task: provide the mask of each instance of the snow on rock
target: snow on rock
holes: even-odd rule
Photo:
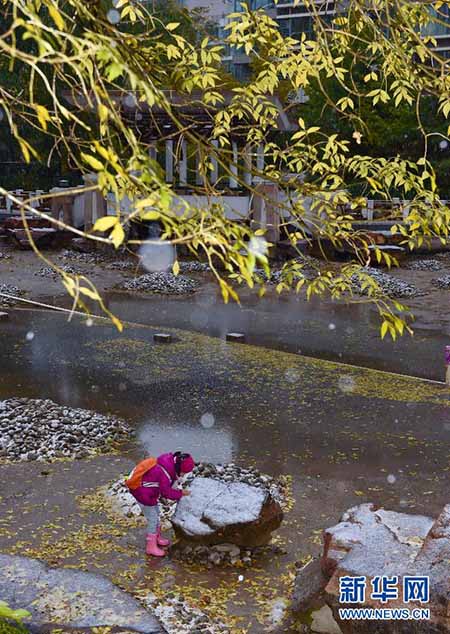
[[[239,482],[226,483],[210,478],[196,478],[190,486],[191,495],[182,499],[179,503],[172,521],[176,534],[187,541],[197,541],[211,544],[230,543],[245,546],[258,546],[268,542],[272,531],[280,526],[283,515],[281,508],[265,490]]]
[[[433,519],[423,516],[392,512],[374,508],[374,504],[363,504],[347,511],[339,524],[326,530],[324,536],[324,556],[323,565],[326,571],[332,573],[336,566],[344,565],[349,574],[374,576],[378,574],[396,575],[405,564],[414,560],[433,524]]]
[[[201,535],[213,535],[216,530],[225,528],[228,524],[241,524],[255,521],[259,516],[266,497],[263,491],[242,483],[235,483],[228,485],[219,481],[207,478],[197,478],[191,485],[191,495],[180,503],[174,521],[186,534],[194,536]]]
[[[317,609],[318,598],[329,606],[337,623],[346,634],[448,634],[450,630],[450,505],[446,506],[436,521],[429,517],[388,511],[371,504],[363,504],[347,510],[338,524],[324,532],[324,547],[321,561],[302,568],[298,573],[294,586],[292,609],[302,611]],[[368,621],[339,621],[339,609],[344,606],[340,601],[340,578],[344,576],[361,576],[366,578],[368,589],[376,576],[398,577],[399,596],[388,603],[389,608],[409,609],[412,605],[403,603],[402,586],[405,575],[414,576],[428,576],[430,580],[430,602],[426,605],[430,610],[430,620],[417,622],[417,627],[409,621],[372,620]],[[364,606],[374,608],[387,607],[370,598],[370,591],[365,598]],[[414,603],[411,607],[425,607]]]

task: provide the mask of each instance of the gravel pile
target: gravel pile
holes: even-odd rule
[[[206,272],[211,270],[209,264],[203,262],[195,261],[180,261],[179,264],[181,273],[187,273]]]
[[[412,285],[400,279],[387,274],[377,269],[370,267],[364,270],[378,283],[382,292],[390,297],[398,298],[413,297],[419,295],[418,289]],[[357,275],[352,275],[352,281],[356,292],[362,295],[366,295],[368,290],[362,290],[361,285],[361,281]]]
[[[104,255],[99,253],[93,252],[88,253],[84,252],[80,252],[68,249],[65,249],[59,254],[58,258],[77,261],[81,263],[90,264],[96,264],[107,261],[107,259]]]
[[[320,271],[321,261],[311,256],[305,255],[304,256],[295,258],[290,262],[295,262],[303,265],[300,272],[308,279],[312,279],[314,277],[313,273]],[[258,268],[253,272],[265,282],[276,285],[282,281],[286,273],[286,269],[275,269],[271,271],[270,279],[268,279],[264,269]],[[289,262],[288,267],[289,269]]]
[[[24,291],[13,285],[6,283],[0,283],[0,306],[6,307],[13,306],[17,303],[16,300],[6,298],[1,295],[3,293],[16,296],[21,296],[25,295],[25,291]]]
[[[442,263],[435,259],[424,259],[420,260],[416,260],[408,263],[405,268],[412,270],[434,271],[438,271],[442,269]]]
[[[259,562],[262,556],[266,556],[270,553],[271,556],[277,556],[286,554],[286,551],[275,545],[271,545],[252,548],[245,548],[232,544],[225,543],[211,546],[190,544],[177,544],[171,553],[172,559],[190,564],[199,564],[210,569],[214,567],[233,567],[241,569],[250,568]]]
[[[203,612],[197,608],[189,605],[183,595],[178,595],[169,591],[165,596],[163,600],[158,599],[154,594],[148,594],[144,602],[146,606],[155,616],[163,626],[168,634],[229,634],[230,630],[226,624],[222,622],[213,621]]]
[[[70,457],[81,458],[107,448],[111,441],[116,441],[128,435],[130,431],[124,421],[112,416],[105,416],[89,410],[77,409],[61,406],[50,400],[19,398],[12,398],[0,402],[0,455],[9,459],[25,461],[30,460],[48,461],[60,457]]]
[[[294,261],[300,264],[303,264],[303,270],[319,270],[323,262],[317,258],[305,254],[305,255],[301,256],[295,258]]]
[[[56,270],[51,267],[44,267],[35,272],[35,275],[38,276],[53,279],[57,279],[61,276]],[[76,275],[83,274],[81,270],[73,267],[73,266],[66,264],[62,264],[59,268],[68,274],[72,275]]]
[[[126,290],[150,292],[165,294],[187,294],[196,291],[199,286],[197,281],[181,275],[176,276],[168,272],[155,272],[145,274],[125,282],[120,286]]]
[[[433,285],[443,289],[449,289],[450,287],[450,275],[445,275],[439,278],[432,279],[431,282]]]
[[[104,267],[107,269],[112,270],[116,270],[125,271],[134,270],[140,267],[140,260],[136,259],[137,260],[118,260],[111,262]]]
[[[229,463],[225,465],[215,465],[211,463],[199,463],[190,474],[184,477],[184,486],[188,487],[190,482],[196,477],[206,477],[227,482],[242,482],[255,487],[266,489],[276,501],[283,505],[285,498],[285,493],[282,482],[262,473],[251,467],[244,468],[240,467],[234,463]]]
[[[238,567],[236,568],[250,567],[254,564],[257,557],[260,552],[267,552],[267,548],[252,548],[254,549],[241,548],[237,545],[224,543],[212,546],[200,545],[177,545],[177,548],[172,551],[172,559],[185,562],[191,564],[199,564],[208,568],[227,566]]]

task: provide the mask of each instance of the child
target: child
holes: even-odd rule
[[[176,452],[163,454],[156,458],[149,458],[143,461],[136,466],[125,483],[134,497],[141,505],[148,524],[148,530],[146,538],[146,554],[161,557],[167,554],[159,546],[166,547],[170,545],[170,541],[161,537],[160,529],[158,500],[161,496],[168,499],[177,501],[183,496],[190,495],[189,491],[174,489],[173,484],[181,475],[193,471],[195,464],[193,458],[187,453]]]

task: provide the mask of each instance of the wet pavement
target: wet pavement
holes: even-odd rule
[[[205,609],[235,617],[240,629],[259,634],[272,601],[288,594],[295,562],[319,551],[321,530],[337,522],[345,509],[368,500],[392,509],[435,516],[448,501],[450,420],[450,390],[444,386],[370,370],[354,368],[251,345],[228,344],[221,339],[173,329],[174,344],[153,344],[152,335],[163,325],[170,330],[170,322],[154,315],[149,301],[147,319],[160,327],[129,326],[121,336],[107,323],[86,326],[86,320],[75,317],[70,325],[63,316],[43,311],[12,311],[9,322],[2,322],[0,333],[1,357],[0,398],[14,396],[50,398],[59,403],[122,415],[137,431],[137,442],[133,438],[115,455],[52,464],[0,465],[0,478],[8,484],[0,500],[0,551],[39,557],[51,563],[102,572],[118,584],[134,592],[155,589],[159,594],[177,588]],[[145,451],[154,453],[181,448],[192,452],[197,459],[255,465],[265,473],[291,476],[294,505],[274,541],[280,550],[262,555],[258,566],[251,569],[202,570],[168,560],[147,562],[143,554],[143,528],[111,518],[96,495],[97,488],[121,476]],[[207,413],[215,418],[211,428],[202,427],[202,416]],[[290,632],[286,625],[279,632]]]
[[[405,335],[394,342],[380,339],[380,321],[376,308],[358,297],[352,302],[336,302],[326,298],[313,298],[308,302],[303,294],[287,293],[277,294],[273,286],[268,285],[266,295],[259,299],[256,290],[240,288],[241,305],[231,302],[225,305],[212,275],[192,273],[187,275],[201,282],[200,290],[190,295],[180,296],[167,296],[155,294],[134,294],[111,290],[137,273],[132,271],[109,270],[102,264],[91,265],[75,262],[76,267],[90,278],[104,297],[110,309],[122,319],[147,325],[178,328],[223,339],[227,331],[245,332],[248,341],[255,345],[360,366],[440,381],[444,379],[445,373],[443,348],[450,343],[450,291],[436,288],[431,282],[435,278],[450,273],[450,253],[439,259],[442,268],[439,272],[402,269],[394,269],[390,274],[416,286],[420,292],[420,296],[403,300],[414,314],[414,336]],[[11,260],[0,260],[0,280],[15,284],[27,292],[27,297],[59,306],[71,307],[71,302],[60,281],[41,277],[35,274],[43,264],[33,253],[10,250]],[[49,258],[61,264],[56,253],[48,253]],[[331,268],[339,268],[339,263],[330,263]]]

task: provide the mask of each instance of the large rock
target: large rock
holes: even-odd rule
[[[14,609],[22,608],[30,611],[32,625],[39,628],[48,624],[57,624],[67,628],[89,628],[103,626],[117,627],[148,634],[163,634],[164,630],[155,618],[132,597],[119,589],[103,576],[74,570],[49,568],[38,560],[0,554],[0,599],[7,602]]]
[[[371,504],[363,504],[346,512],[339,524],[325,531],[322,569],[329,580],[325,589],[325,598],[344,634],[438,634],[450,632],[450,505],[446,507],[435,522],[429,517],[392,512],[376,508]],[[339,602],[339,579],[343,576],[363,576],[367,578],[367,587],[371,588],[371,580],[377,575],[399,576],[399,598],[384,605],[370,598],[370,592],[366,593],[365,607],[383,608],[430,608],[430,621],[381,621],[340,621],[338,609],[344,607]],[[430,602],[426,606],[419,603],[404,604],[402,598],[402,582],[405,575],[430,576]]]
[[[207,544],[232,543],[240,546],[253,547],[264,545],[270,541],[271,533],[279,527],[284,516],[280,506],[266,490],[238,482],[225,483],[211,478],[196,478],[190,486],[191,495],[183,498],[179,503],[172,521],[177,536],[185,540]]]
[[[324,604],[324,591],[327,584],[328,578],[324,573],[319,559],[314,559],[310,561],[297,572],[292,596],[291,607],[295,612],[306,612]]]

